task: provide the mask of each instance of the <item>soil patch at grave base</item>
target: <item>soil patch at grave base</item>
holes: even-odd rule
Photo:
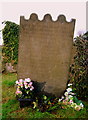
[[[2,98],[2,103],[6,103],[9,99],[10,98]]]

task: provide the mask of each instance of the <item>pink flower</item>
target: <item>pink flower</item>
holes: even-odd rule
[[[17,91],[20,91],[19,87],[18,89],[17,87]]]
[[[69,105],[72,103],[68,102],[68,106]]]
[[[68,101],[67,100],[63,100],[63,104],[66,105],[67,105]]]
[[[69,99],[67,95],[66,98],[67,102]]]
[[[24,81],[21,79],[19,79],[19,82],[22,83]]]
[[[73,100],[70,100],[68,103],[69,105],[73,103]]]
[[[73,100],[68,101],[70,102],[71,105],[73,102]]]
[[[20,91],[16,91],[17,96],[18,94],[22,94],[22,92]]]
[[[27,83],[28,82],[24,81],[24,85],[27,85]]]
[[[20,85],[22,89],[23,85],[23,84]]]
[[[28,85],[29,87],[32,86],[32,82],[31,81]]]

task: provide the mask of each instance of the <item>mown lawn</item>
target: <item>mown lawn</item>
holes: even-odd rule
[[[17,79],[17,74],[3,74],[2,77],[2,119],[8,119],[15,118],[19,118],[19,120],[21,120],[27,118],[29,120],[31,119],[29,118],[38,118],[36,119],[41,118],[41,119],[44,118],[42,119],[47,118],[53,118],[53,119],[54,120],[54,118],[84,118],[88,118],[88,104],[87,100],[85,103],[85,101],[83,102],[85,107],[82,110],[78,111],[75,110],[71,108],[65,109],[60,109],[50,112],[43,112],[43,113],[39,111],[37,110],[39,109],[35,109],[35,110],[29,107],[21,108],[19,106],[19,102],[16,100],[15,95],[16,88],[15,86],[15,82]]]

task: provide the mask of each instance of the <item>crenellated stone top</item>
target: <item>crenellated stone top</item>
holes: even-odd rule
[[[31,14],[29,19],[25,19],[25,17],[24,16],[20,16],[20,20],[24,21],[22,20],[29,21],[47,21],[45,22],[49,21],[54,22],[59,22],[63,24],[64,23],[70,23],[74,22],[75,24],[75,19],[71,19],[71,21],[70,22],[66,21],[66,19],[65,15],[62,14],[58,16],[56,21],[52,20],[52,16],[49,14],[45,14],[43,18],[43,20],[39,20],[38,17],[39,16],[35,13],[33,13]]]

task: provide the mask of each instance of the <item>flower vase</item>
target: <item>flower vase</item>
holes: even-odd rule
[[[26,107],[30,106],[33,101],[33,99],[29,98],[19,98],[18,100],[20,104],[20,108]]]

